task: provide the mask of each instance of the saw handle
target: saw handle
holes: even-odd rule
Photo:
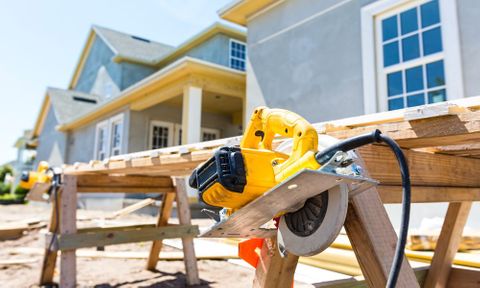
[[[318,147],[318,137],[316,131],[312,125],[302,117],[292,112],[281,109],[271,109],[264,107],[258,107],[253,113],[243,138],[240,145],[241,148],[262,149],[273,150],[272,145],[274,139],[276,135],[280,135],[284,137],[293,139],[292,152],[289,158],[299,159],[308,151],[317,151]]]

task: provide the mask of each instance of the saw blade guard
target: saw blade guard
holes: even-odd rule
[[[340,232],[345,220],[348,208],[349,190],[348,186],[343,183],[326,191],[319,191],[318,195],[306,200],[302,207],[296,211],[281,216],[277,235],[278,247],[282,253],[288,252],[299,256],[311,256],[320,253],[330,246]],[[320,151],[337,143],[339,140],[333,137],[326,135],[319,135],[318,143]],[[293,141],[286,141],[277,148],[278,152],[287,153],[292,149]],[[354,172],[350,166],[345,169],[339,171],[343,174],[353,174]],[[352,152],[348,152],[349,156],[355,159],[356,155]]]

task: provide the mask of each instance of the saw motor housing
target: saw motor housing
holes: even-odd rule
[[[38,163],[37,171],[23,171],[21,176],[21,180],[19,184],[20,187],[29,190],[33,187],[35,183],[44,183],[51,182],[52,178],[52,176],[48,174],[49,165],[46,161],[42,161]]]
[[[239,147],[231,146],[225,146],[218,149],[214,156],[206,162],[194,170],[189,182],[192,187],[198,189],[201,200],[211,206],[226,208],[231,212],[244,206],[284,180],[302,169],[318,169],[320,166],[315,158],[315,154],[318,150],[318,138],[317,133],[313,126],[300,116],[292,112],[281,109],[269,109],[265,107],[259,107],[253,113]],[[293,139],[291,155],[275,151],[273,147],[273,140],[276,135]]]

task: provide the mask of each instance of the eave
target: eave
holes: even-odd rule
[[[257,13],[267,8],[272,5],[284,0],[235,0],[223,8],[218,11],[219,16],[223,19],[243,26],[247,26],[248,18]]]

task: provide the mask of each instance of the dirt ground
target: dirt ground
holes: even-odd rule
[[[89,258],[77,257],[77,281],[78,287],[186,287],[186,281],[183,261],[159,261],[155,272],[151,272],[144,269],[147,260],[141,259],[123,259]],[[0,262],[7,260],[22,259],[35,261],[31,263],[10,265],[0,265],[0,287],[37,287],[39,277],[42,258],[41,252],[45,241],[41,230],[30,230],[21,238],[14,240],[0,241]],[[222,287],[237,288],[250,287],[254,276],[254,270],[221,260],[201,260],[197,263],[202,284],[195,287]],[[10,205],[8,206],[0,206],[0,224],[10,223],[33,218],[48,219],[49,210],[47,206],[19,205]],[[106,251],[148,251],[150,243],[136,243],[104,247]],[[106,212],[78,210],[79,226],[92,224],[88,219],[100,219],[105,216]],[[120,219],[124,223],[131,223],[154,222],[154,218],[150,216],[134,215],[129,215]],[[179,251],[172,247],[165,246],[164,251]],[[58,281],[59,271],[55,270],[55,281]],[[194,221],[203,225],[209,225],[204,221]],[[297,283],[294,287],[303,287],[302,283]],[[27,253],[18,253],[26,249]]]

